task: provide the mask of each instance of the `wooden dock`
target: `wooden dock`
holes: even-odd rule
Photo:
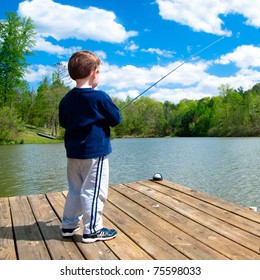
[[[61,238],[61,220],[66,192],[59,192],[18,197],[0,198],[0,260],[14,260],[18,259],[27,260],[46,260],[50,259],[59,260],[114,260],[118,259],[127,260],[149,260],[153,259],[162,260],[202,260],[255,259],[260,260],[260,214],[248,209],[231,204],[224,201],[189,188],[166,181],[147,181],[138,182],[111,186],[104,212],[104,222],[106,227],[112,227],[118,229],[118,236],[110,241],[85,244],[81,242],[82,231],[78,231],[73,238]]]

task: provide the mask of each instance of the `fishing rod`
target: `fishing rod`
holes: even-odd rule
[[[141,96],[152,88],[168,76],[178,69],[186,63],[193,59],[196,56],[200,54],[209,48],[216,44],[224,38],[224,36],[223,36],[205,47],[194,54],[192,55],[187,59],[181,63],[176,67],[169,72],[164,76],[158,80],[142,92],[130,101],[119,110],[121,111],[131,104],[132,103]]]

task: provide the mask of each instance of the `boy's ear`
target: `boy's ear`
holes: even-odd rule
[[[93,77],[97,77],[95,76],[98,75],[100,72],[100,70],[98,69],[94,70],[92,73]]]
[[[99,69],[95,69],[97,70],[93,70],[91,74],[94,75],[98,74],[100,71]]]

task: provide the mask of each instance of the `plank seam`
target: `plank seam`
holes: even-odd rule
[[[19,260],[19,254],[18,250],[16,237],[14,228],[14,224],[12,211],[10,201],[8,196],[8,206],[11,219],[12,230],[12,234],[13,238],[15,251],[17,260]]]
[[[37,219],[33,210],[33,208],[31,204],[30,200],[28,196],[26,196],[28,202],[32,212],[34,218],[36,222],[36,224],[38,228],[40,233],[46,249],[49,255],[50,259],[52,259],[52,256],[48,246],[47,247],[47,243],[45,239],[42,231]]]
[[[259,238],[259,235],[256,234],[249,231],[244,228],[240,227],[242,226],[235,225],[229,222],[226,219],[218,217],[215,216],[198,207],[196,207],[196,204],[192,204],[177,198],[173,198],[176,200],[180,202],[188,205],[206,214],[219,220],[237,228],[238,228],[243,231],[253,235]],[[199,198],[176,189],[170,187],[159,182],[158,183],[158,184],[171,190],[172,189],[175,191],[193,198],[193,199],[197,199],[199,201],[205,202],[210,205],[217,208],[222,210],[223,211],[227,211],[226,209],[218,206],[213,203],[206,201],[208,200],[201,199]],[[255,220],[249,219],[246,217],[236,213],[236,212],[227,210],[231,213],[244,219],[247,219],[258,224]],[[136,182],[139,184],[148,187],[147,185],[144,184],[146,183],[140,182]],[[155,190],[163,194],[166,194],[156,189]],[[131,187],[131,184],[128,185],[126,185]],[[149,187],[152,188],[150,185]]]
[[[58,213],[55,209],[55,208],[52,204],[48,197],[48,195],[45,195],[46,198],[48,202],[55,214],[59,221],[62,223],[62,219],[59,217]],[[73,237],[71,237],[71,240],[75,245],[80,253],[85,260],[85,257],[83,251],[81,249],[81,245],[80,247],[76,241],[75,241]],[[62,191],[61,193],[65,199],[66,201],[66,197]]]
[[[217,252],[227,258],[230,259],[230,258],[227,254],[222,252],[214,247],[204,243],[196,237],[185,231],[181,228],[177,226],[173,223],[168,221],[168,220],[163,217],[159,215],[155,212],[153,212],[149,209],[147,207],[143,206],[146,210],[155,215],[159,218],[170,224],[179,230],[186,234],[190,237],[199,242],[203,244],[209,248]],[[222,237],[227,239],[230,240],[230,239],[201,224],[196,221],[197,220],[190,219],[195,223],[213,232],[218,235],[222,236]],[[172,211],[176,212],[176,211],[170,208],[170,207],[159,201],[154,198],[148,196],[148,197],[156,202],[160,203],[165,207],[171,210]],[[137,203],[131,197],[127,196],[127,198],[135,203]],[[177,213],[180,215],[186,218],[187,219],[189,219],[189,218],[180,213]],[[139,191],[132,188],[134,190],[145,196],[147,196]],[[112,189],[116,191],[120,194],[122,193],[118,192],[115,188]],[[122,211],[121,208],[120,210]]]
[[[120,226],[121,225],[116,224],[115,226],[119,228],[120,230],[121,231],[140,248],[148,255],[153,259],[155,259],[152,255],[147,252],[144,248],[140,247],[140,245],[130,236],[132,235],[126,234],[128,233],[124,231]],[[115,224],[104,212],[103,214],[106,218],[109,221],[113,224]],[[126,213],[119,208],[113,203],[108,199],[107,200],[118,209],[126,214]],[[108,244],[106,245],[111,249]],[[118,256],[114,253],[118,258],[120,257]]]
[[[230,238],[221,233],[220,233],[213,229],[199,222],[194,219],[188,217],[178,212],[178,213],[187,218],[188,218],[194,222],[210,230],[223,237],[228,239],[233,242],[251,251],[260,255],[257,251],[250,248],[242,244],[237,241]],[[225,220],[219,219],[216,217],[210,214],[195,207],[194,206],[180,200],[176,199],[182,203],[186,204],[195,208],[195,209],[200,211],[216,219],[226,223],[236,228],[238,228],[243,231],[258,237],[258,236],[250,232],[244,230],[231,224],[226,222]],[[127,187],[129,187],[134,190],[142,194],[143,194],[143,193],[136,189],[131,187],[131,184],[122,184],[125,185]],[[165,206],[168,207],[168,206],[154,198],[151,198],[161,203]],[[142,182],[135,182],[142,185],[148,187],[147,185],[143,184],[140,183]],[[166,194],[160,191],[156,190],[157,191],[165,195],[167,195]],[[218,252],[223,255],[224,255],[223,252]],[[146,209],[149,211],[150,211],[149,209],[145,208]],[[210,246],[206,245],[207,246],[210,248],[211,248]],[[116,188],[112,188],[115,190],[116,190]],[[193,237],[193,238],[197,240],[196,238]],[[133,201],[130,197],[129,199],[130,199]],[[200,243],[201,241],[198,240]],[[147,196],[148,195],[144,194],[145,195]]]
[[[220,205],[207,200],[202,198],[200,198],[188,193],[177,189],[172,186],[172,187],[167,185],[162,182],[158,181],[159,182],[155,182],[160,185],[169,188],[167,189],[172,189],[177,192],[184,194],[193,198],[207,203],[213,206],[222,210],[226,211],[227,209]],[[254,219],[238,213],[234,211],[236,210],[227,210],[231,213],[243,218],[245,218],[253,222],[260,224],[260,222]],[[238,205],[232,204],[232,202],[227,202],[229,203],[237,207],[239,207],[247,209],[248,208],[243,207]],[[211,194],[203,193],[202,193],[207,195],[210,197],[214,198]],[[141,181],[136,182],[141,184],[144,185],[145,185],[145,183]],[[221,201],[222,201],[220,198],[217,197],[215,198]],[[201,193],[200,191],[195,190],[197,193]],[[228,201],[225,201],[223,200],[224,204],[225,203]],[[151,180],[149,181],[153,182],[155,181]],[[191,187],[190,190],[192,191]]]
[[[130,216],[129,215],[129,214],[122,209],[120,208],[109,199],[108,199],[111,204],[128,216],[136,222],[150,231],[155,235],[161,239],[181,254],[188,258],[188,259],[192,259],[190,257],[180,250],[176,248],[176,247],[171,244],[166,240],[159,235],[143,224],[142,224],[137,220],[134,217]],[[131,238],[132,237],[125,232],[124,232],[125,234],[139,246],[140,246],[139,244],[135,242],[135,240]],[[147,252],[153,259],[155,258],[152,256]],[[148,211],[152,213],[152,212],[145,208]],[[121,228],[119,229],[122,231],[124,231]],[[134,200],[129,199],[132,201]]]

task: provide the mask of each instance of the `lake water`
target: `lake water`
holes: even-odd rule
[[[165,179],[204,192],[245,207],[256,206],[260,211],[260,138],[147,138],[143,139],[112,139],[113,152],[110,156],[110,184],[126,183],[153,178],[154,173],[161,173]],[[66,175],[66,161],[64,144],[48,144],[36,145],[20,145],[0,146],[0,196],[7,196],[24,195],[54,191],[60,191],[67,188]]]

